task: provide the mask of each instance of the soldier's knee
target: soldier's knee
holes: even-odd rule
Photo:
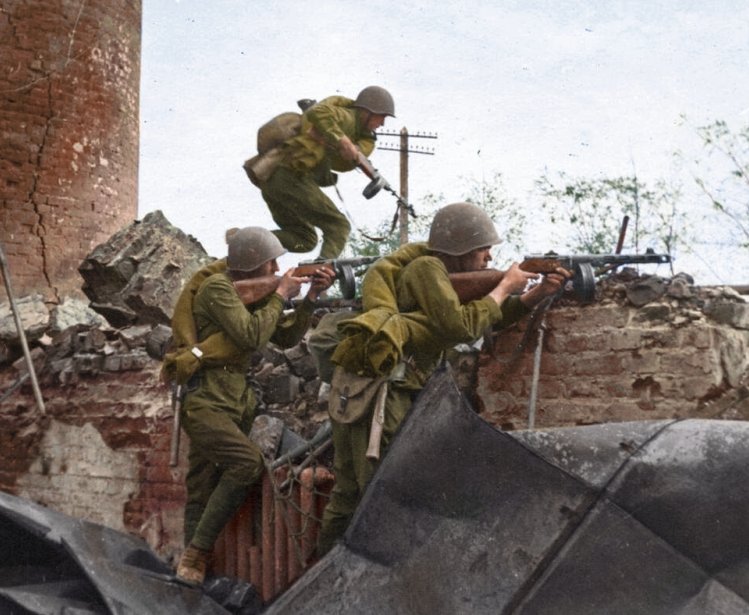
[[[258,448],[257,450],[249,450],[243,455],[234,460],[226,469],[223,476],[234,483],[238,486],[249,487],[259,480],[264,469],[264,463],[262,454]]]

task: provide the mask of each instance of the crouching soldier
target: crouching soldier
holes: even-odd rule
[[[173,323],[184,316],[176,311],[191,305],[196,345],[186,351],[192,357],[188,370],[192,372],[181,408],[181,423],[190,440],[189,466],[186,478],[187,500],[184,516],[185,550],[177,566],[177,577],[190,585],[198,585],[204,582],[210,552],[218,535],[244,500],[250,488],[260,477],[265,466],[260,449],[248,437],[253,420],[256,401],[246,379],[252,353],[262,348],[270,341],[284,347],[291,347],[301,340],[308,327],[317,296],[332,285],[335,273],[323,267],[311,278],[292,277],[291,270],[282,276],[275,291],[250,305],[244,305],[234,285],[235,281],[271,276],[278,271],[277,258],[286,252],[274,234],[264,228],[248,227],[237,231],[228,238],[228,254],[225,262],[218,261],[197,274],[199,285],[188,283],[178,302]],[[285,302],[298,294],[304,282],[310,282],[310,288],[304,301],[292,312],[284,313]],[[178,371],[187,364],[176,352],[165,365],[165,373]]]
[[[539,275],[522,271],[516,262],[507,270],[498,285],[483,298],[462,304],[450,282],[449,274],[485,269],[491,259],[490,248],[501,241],[492,221],[483,209],[468,203],[454,203],[437,211],[431,226],[428,242],[408,244],[378,261],[367,271],[362,284],[363,313],[338,324],[342,339],[336,344],[331,359],[334,365],[329,401],[333,429],[335,485],[324,513],[318,544],[318,555],[325,553],[343,533],[365,489],[394,434],[445,351],[460,343],[470,343],[481,337],[488,327],[505,327],[521,318],[543,299],[558,292],[569,275],[563,268],[542,278],[538,284],[526,290],[529,281]],[[370,438],[376,429],[378,438]]]

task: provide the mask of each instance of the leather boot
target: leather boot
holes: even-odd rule
[[[193,586],[199,586],[203,584],[206,574],[210,552],[199,549],[193,545],[189,545],[183,553],[177,566],[176,575],[181,581]]]

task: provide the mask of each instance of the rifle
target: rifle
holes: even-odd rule
[[[319,259],[301,262],[293,271],[293,277],[310,277],[322,267],[325,266],[333,270],[341,291],[342,297],[349,300],[354,298],[356,294],[356,283],[355,268],[370,265],[380,258],[380,256],[362,256],[349,259]],[[273,293],[279,285],[281,277],[273,275],[235,281],[234,285],[244,304],[249,305]]]
[[[670,254],[656,254],[649,248],[645,254],[626,255],[622,254],[599,254],[559,255],[554,253],[526,255],[519,267],[524,271],[543,274],[553,273],[559,266],[572,272],[572,288],[575,298],[582,303],[591,303],[595,297],[595,281],[596,269],[604,267],[608,270],[627,264],[662,264],[671,262]],[[486,296],[502,279],[504,272],[496,269],[485,269],[479,271],[449,274],[449,278],[461,302],[465,303]]]

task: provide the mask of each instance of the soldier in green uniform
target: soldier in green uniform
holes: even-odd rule
[[[198,364],[187,385],[187,391],[182,406],[181,423],[190,440],[189,467],[186,478],[187,494],[184,531],[186,548],[177,566],[177,577],[190,584],[201,584],[205,576],[209,554],[218,535],[245,498],[250,487],[261,476],[264,466],[261,450],[247,437],[254,418],[255,398],[246,380],[251,354],[270,341],[287,348],[299,342],[307,330],[317,297],[332,284],[335,273],[324,267],[310,279],[293,277],[290,271],[282,276],[275,292],[248,306],[244,305],[234,285],[235,281],[269,276],[278,271],[277,258],[287,251],[270,231],[256,226],[237,230],[228,240],[228,255],[224,266],[214,266],[215,273],[206,272],[191,301],[197,343],[192,350]],[[305,299],[293,312],[284,313],[285,301],[297,295],[302,284],[308,281],[311,286]],[[209,339],[211,354],[207,352]]]
[[[481,337],[487,327],[504,327],[520,319],[544,298],[559,291],[569,273],[562,269],[543,277],[538,284],[525,291],[527,283],[539,275],[521,271],[517,263],[511,266],[500,282],[486,297],[461,305],[447,274],[484,269],[491,259],[490,248],[500,241],[491,219],[481,208],[468,203],[455,203],[442,208],[434,217],[427,243],[409,244],[377,262],[367,271],[362,287],[364,313],[340,324],[344,337],[331,357],[336,365],[329,397],[331,406],[349,406],[355,401],[351,394],[365,377],[386,383],[381,439],[372,454],[373,401],[362,418],[349,422],[350,416],[338,420],[332,410],[335,485],[324,513],[317,554],[324,554],[343,533],[366,486],[373,474],[380,455],[385,453],[392,437],[445,351],[460,343],[470,343]],[[346,398],[342,404],[335,404],[338,398]]]
[[[394,117],[393,97],[382,87],[370,86],[363,89],[355,100],[340,96],[328,97],[309,108],[303,113],[300,134],[287,139],[281,146],[280,162],[267,181],[261,184],[262,195],[279,229],[273,231],[286,249],[292,252],[308,252],[314,250],[318,240],[316,228],[321,230],[323,239],[319,257],[325,259],[336,259],[343,250],[351,230],[348,220],[319,187],[334,185],[336,178],[335,172],[346,172],[354,169],[359,151],[367,157],[373,151],[375,143],[374,131],[383,125],[387,116]]]

